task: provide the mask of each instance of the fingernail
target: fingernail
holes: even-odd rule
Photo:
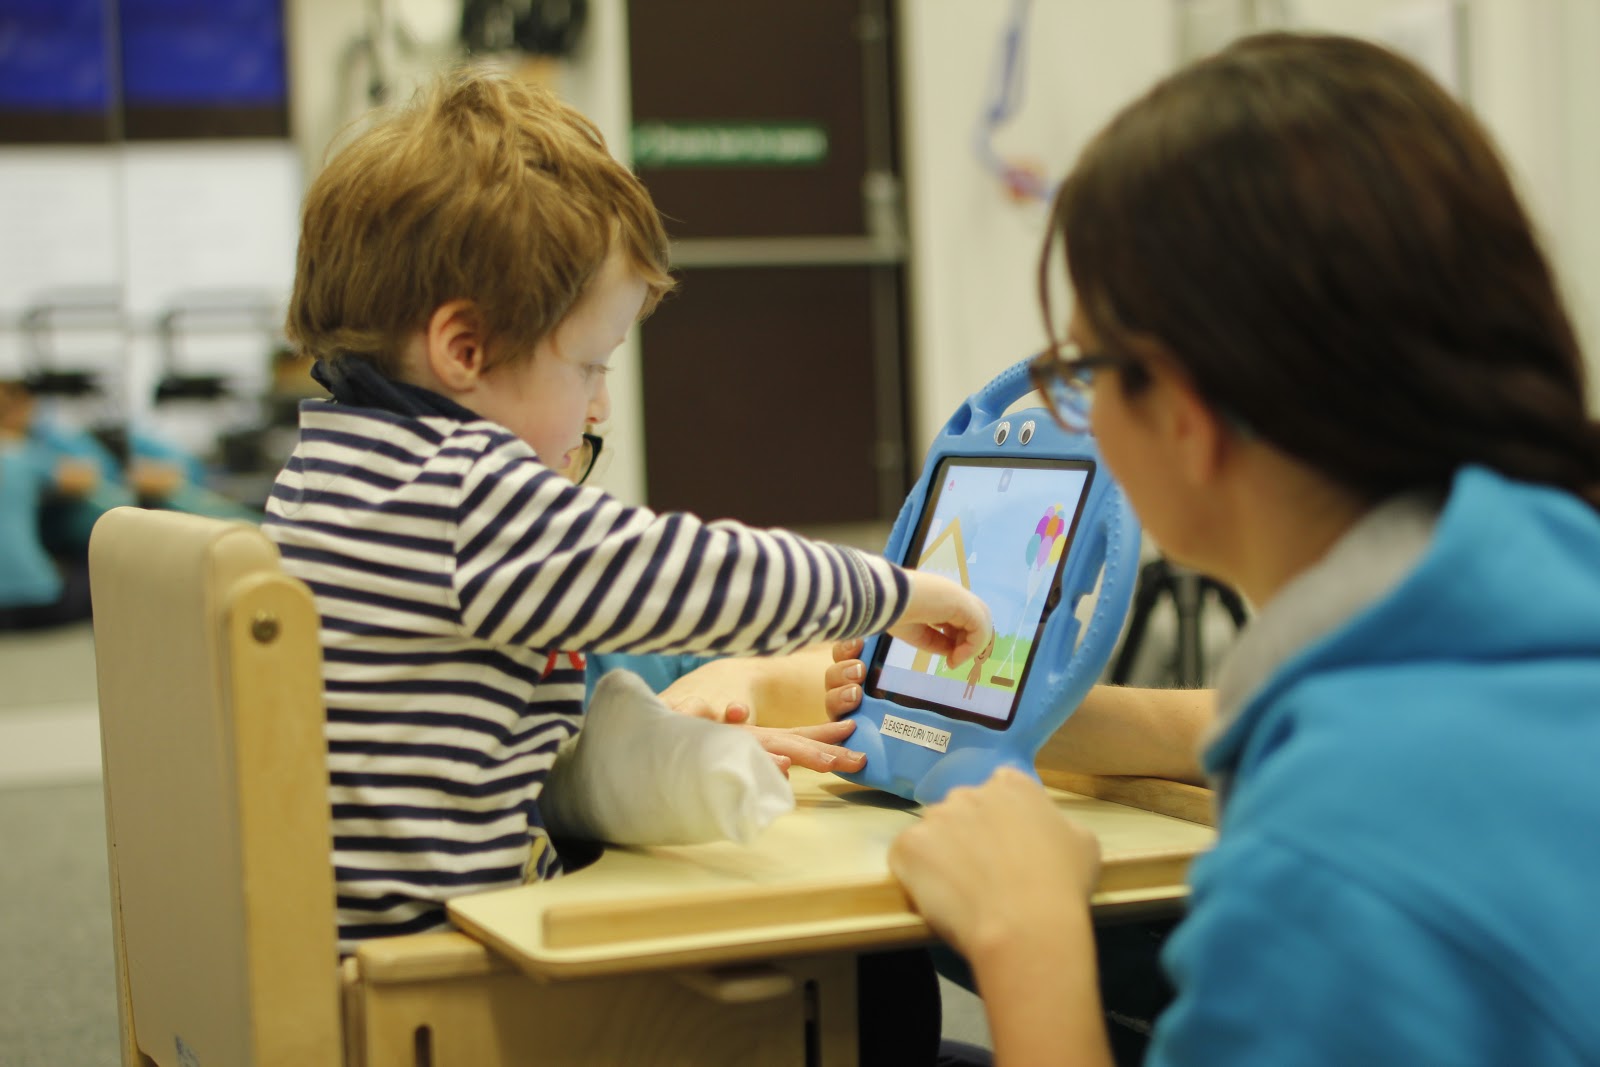
[[[852,750],[846,750],[845,757],[854,760],[865,760],[866,756],[865,752],[860,752]]]
[[[844,699],[849,702],[858,702],[861,698],[861,691],[859,687],[853,685],[845,688],[844,693]]]
[[[865,668],[864,664],[856,663],[847,668],[844,674],[847,679],[855,681],[860,681],[864,680]]]

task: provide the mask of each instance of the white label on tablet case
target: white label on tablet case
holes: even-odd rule
[[[885,715],[880,730],[882,734],[900,739],[925,748],[940,752],[946,752],[952,735],[949,731],[941,730],[890,715]]]

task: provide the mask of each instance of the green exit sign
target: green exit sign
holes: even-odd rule
[[[826,128],[817,122],[647,122],[636,125],[632,132],[632,153],[636,168],[696,167],[813,167],[825,163],[829,146]]]

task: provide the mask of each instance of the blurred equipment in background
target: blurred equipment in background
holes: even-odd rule
[[[335,112],[344,116],[351,111],[351,102],[345,92],[351,73],[358,71],[365,73],[365,103],[367,107],[379,106],[389,102],[400,58],[412,59],[418,51],[418,42],[394,10],[394,0],[366,0],[364,31],[347,45],[339,60],[341,94]]]
[[[163,372],[156,385],[155,401],[158,405],[181,401],[218,401],[234,394],[229,375],[212,370],[203,372],[185,368],[185,357],[195,338],[211,333],[250,333],[260,337],[260,351],[264,356],[278,344],[279,310],[276,300],[267,293],[217,291],[200,291],[178,295],[157,317],[156,330],[160,345]]]
[[[475,57],[508,57],[521,79],[558,90],[561,64],[572,56],[583,38],[588,21],[588,0],[463,0],[459,39],[466,52]]]
[[[218,440],[220,470],[213,481],[230,496],[263,509],[276,476],[291,455],[298,437],[299,404],[302,400],[327,397],[327,392],[310,377],[310,369],[314,361],[281,342],[269,353],[270,380],[256,420],[223,432]]]
[[[1111,666],[1107,680],[1114,685],[1136,684],[1153,687],[1200,688],[1215,682],[1208,677],[1208,656],[1204,636],[1208,604],[1220,608],[1232,625],[1229,640],[1243,628],[1249,616],[1242,597],[1230,587],[1200,573],[1158,556],[1142,565],[1120,650]],[[1163,603],[1171,603],[1177,624],[1168,663],[1153,670],[1148,667],[1136,677],[1152,617]]]
[[[206,441],[212,472],[196,461],[185,481],[168,493],[168,508],[223,517],[237,512],[206,487],[220,490],[220,497],[238,501],[254,511],[263,506],[272,479],[284,460],[264,446],[274,407],[271,384],[264,391],[256,384],[272,373],[268,366],[282,346],[279,304],[269,293],[253,291],[199,290],[176,295],[155,319],[162,369],[154,391],[155,417],[170,425],[188,423],[200,429],[192,435]],[[206,351],[210,342],[237,353],[240,339],[249,337],[246,360]]]
[[[905,228],[897,133],[893,6],[885,0],[816,0],[808,4],[751,4],[730,0],[633,0],[628,4],[633,122],[632,161],[667,220],[680,287],[641,328],[647,494],[650,505],[767,525],[852,523],[893,519],[909,488],[904,327]]]
[[[466,0],[463,4],[460,38],[469,52],[481,54],[519,51],[533,55],[563,57],[571,55],[585,29],[588,13],[587,0]]]
[[[278,238],[298,208],[298,170],[289,136],[284,0],[233,0],[221,5],[169,0],[63,0],[0,7],[0,136],[4,144],[4,247],[0,249],[0,377],[18,378],[27,398],[27,428],[13,446],[26,449],[40,477],[39,520],[48,548],[60,559],[74,551],[100,510],[127,502],[240,518],[257,514],[214,491],[212,460],[221,430],[255,420],[268,354],[278,343],[279,289],[293,273],[293,241]],[[190,344],[217,322],[234,343]]]
[[[19,329],[23,343],[24,372],[28,388],[37,397],[80,398],[101,398],[107,386],[105,369],[120,366],[124,359],[125,316],[119,289],[87,286],[51,290],[40,294],[19,315]],[[83,353],[71,358],[60,351],[65,334],[92,338],[90,345],[98,350],[87,364],[81,362]]]

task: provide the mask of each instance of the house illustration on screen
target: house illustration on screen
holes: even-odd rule
[[[959,581],[963,588],[971,589],[966,563],[967,556],[959,518],[955,518],[929,543],[918,560],[917,569],[934,573]],[[912,670],[919,672],[929,672],[934,656],[931,652],[919,651],[912,662]]]

